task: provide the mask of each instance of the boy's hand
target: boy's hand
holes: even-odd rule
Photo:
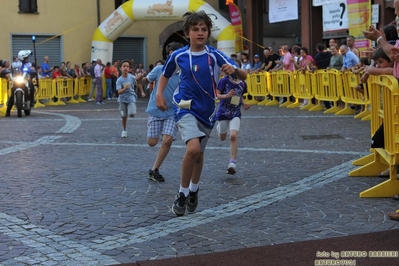
[[[162,111],[166,111],[168,107],[164,97],[163,94],[158,94],[157,92],[156,97],[156,106]]]
[[[146,96],[145,92],[141,92],[142,99],[143,98],[147,97]]]
[[[236,95],[235,89],[233,89],[229,91],[227,95],[228,96],[231,98],[232,97],[235,95]]]
[[[244,110],[248,110],[251,106],[250,104],[244,103],[243,102],[243,106]]]
[[[222,66],[220,70],[228,75],[230,75],[234,74],[236,70],[235,69],[232,65],[226,64],[222,65]]]

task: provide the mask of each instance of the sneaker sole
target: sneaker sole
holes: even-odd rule
[[[234,175],[236,173],[236,169],[232,168],[228,168],[227,170],[227,174]]]
[[[172,208],[172,212],[177,216],[183,216],[185,213],[185,208],[181,210],[183,211],[179,212],[174,210],[175,206],[173,203]]]
[[[161,180],[157,180],[156,178],[149,176],[148,175],[148,179],[156,182],[164,182],[165,180],[166,179]]]

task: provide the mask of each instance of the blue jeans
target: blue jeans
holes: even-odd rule
[[[106,78],[106,98],[111,98],[113,97],[112,93],[113,95],[112,86],[112,78]]]

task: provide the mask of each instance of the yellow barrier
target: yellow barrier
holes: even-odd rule
[[[278,106],[281,107],[286,107],[292,104],[290,97],[292,96],[292,93],[290,87],[290,83],[291,71],[279,71],[275,72],[272,72],[270,76],[271,80],[271,84],[269,91],[271,96],[273,96],[273,100],[265,104],[267,106],[280,105]],[[275,97],[286,97],[287,99],[288,100],[284,103],[279,105],[279,104]]]
[[[92,83],[92,78],[90,77],[83,77],[75,79],[75,95],[79,96],[78,97],[77,100],[79,102],[86,102],[86,100],[82,99],[82,96],[87,95],[89,94],[91,85]]]
[[[363,94],[357,91],[356,87],[360,82],[361,75],[353,73],[351,71],[347,71],[342,74],[343,81],[343,85],[342,90],[340,94],[340,98],[345,104],[345,108],[337,112],[336,115],[352,115],[356,111],[350,108],[349,104],[361,105],[365,105],[365,111],[355,116],[355,118],[363,118],[370,114],[370,111],[368,110],[368,106],[370,102],[368,95],[368,91],[367,84],[363,85],[365,94]]]
[[[371,101],[371,125],[372,131],[376,130],[383,121],[384,125],[384,136],[385,148],[373,148],[373,161],[349,173],[349,176],[376,176],[382,171],[389,167],[390,171],[390,175],[389,179],[375,186],[360,193],[360,197],[390,197],[395,194],[399,194],[399,181],[397,178],[397,166],[399,163],[399,91],[397,79],[393,76],[382,75],[373,77],[370,87]]]
[[[314,91],[313,86],[314,74],[310,72],[294,71],[291,76],[291,84],[292,92],[293,96],[297,99],[304,99],[308,100],[308,102],[305,106],[301,107],[301,110],[308,110],[313,107],[315,106],[312,102],[313,97],[314,99]],[[298,101],[288,106],[288,108],[293,108],[298,107],[302,104]]]
[[[342,109],[338,107],[338,102],[340,98],[339,93],[342,92],[342,85],[341,72],[335,69],[327,70],[321,69],[314,72],[314,77],[315,81],[314,90],[315,97],[318,101],[317,105],[309,109],[309,111],[321,111],[325,109],[321,102],[326,101],[333,102],[333,106],[323,113],[335,113]]]
[[[253,98],[245,103],[251,104],[266,105],[266,103],[270,101],[267,98],[268,94],[268,88],[270,88],[270,77],[269,79],[270,74],[267,72],[260,72],[256,73],[253,73],[248,75],[247,82],[249,95],[250,94]],[[260,102],[253,97],[264,97],[265,99]]]
[[[9,97],[8,92],[8,83],[7,79],[3,78],[0,78],[0,105],[2,105],[2,107],[0,107],[0,115],[3,116],[5,115],[7,107],[7,102]]]

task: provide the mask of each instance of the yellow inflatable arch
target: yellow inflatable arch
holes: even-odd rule
[[[131,0],[118,7],[107,19],[103,21],[93,34],[91,54],[91,59],[95,59],[99,58],[104,62],[112,62],[113,42],[136,21],[167,20],[179,21],[186,12],[203,10],[209,15],[213,22],[213,26],[211,36],[217,40],[217,48],[228,55],[235,53],[235,36],[233,26],[209,4],[200,0]]]

